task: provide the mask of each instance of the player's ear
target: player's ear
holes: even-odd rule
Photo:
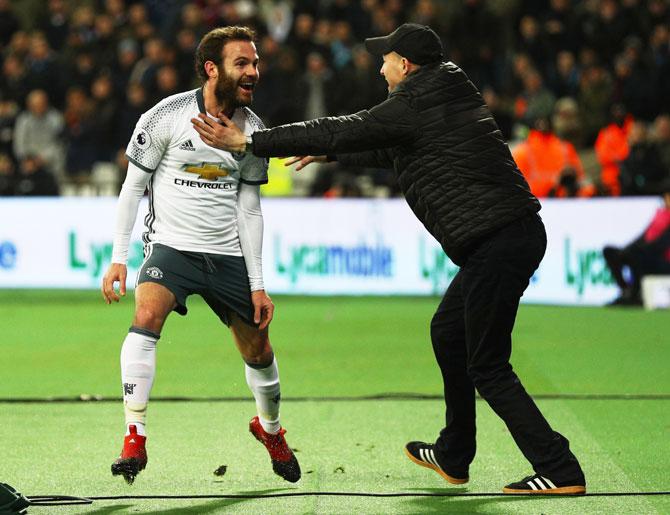
[[[218,66],[212,61],[207,61],[204,63],[204,67],[207,74],[208,78],[218,78]]]

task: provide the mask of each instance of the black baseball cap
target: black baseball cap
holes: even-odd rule
[[[367,38],[365,42],[365,48],[373,55],[383,55],[394,51],[403,57],[416,64],[423,65],[443,60],[444,55],[441,41],[437,34],[428,26],[411,23],[405,23],[388,35],[383,37]]]

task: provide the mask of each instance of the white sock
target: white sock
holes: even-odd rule
[[[121,373],[124,395],[124,406],[126,426],[133,424],[137,426],[138,434],[144,435],[145,431],[147,406],[155,374],[156,362],[156,345],[159,335],[140,329],[132,328],[124,340],[121,352]]]
[[[279,415],[280,395],[280,386],[278,369],[276,359],[273,358],[272,363],[265,368],[254,368],[245,363],[245,374],[247,383],[255,398],[259,419],[263,428],[267,433],[276,434],[280,429]]]
[[[145,425],[139,422],[131,422],[126,424],[126,432],[125,434],[126,436],[130,434],[130,426],[133,425],[136,427],[137,434],[141,436],[146,436],[146,434]]]

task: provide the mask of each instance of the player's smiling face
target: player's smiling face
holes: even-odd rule
[[[226,43],[222,50],[223,56],[221,68],[217,82],[215,92],[218,102],[232,108],[251,105],[253,97],[253,91],[259,79],[258,65],[259,59],[254,42],[233,40]]]

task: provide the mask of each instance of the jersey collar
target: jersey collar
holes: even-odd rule
[[[198,108],[201,113],[206,114],[206,110],[204,101],[204,97],[203,88],[205,87],[202,87],[196,90],[196,97]]]

